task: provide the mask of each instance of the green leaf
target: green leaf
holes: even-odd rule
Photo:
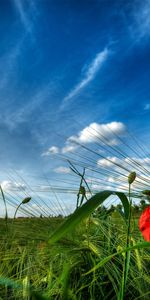
[[[60,228],[53,233],[49,240],[49,243],[53,243],[57,241],[61,238],[68,232],[74,229],[83,219],[88,217],[92,212],[110,196],[113,195],[117,195],[120,199],[123,205],[124,209],[124,215],[125,219],[128,219],[129,213],[129,202],[125,194],[121,192],[107,191],[103,191],[98,193],[92,197],[84,204],[79,208],[62,224]]]

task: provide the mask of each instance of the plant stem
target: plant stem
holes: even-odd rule
[[[22,203],[22,201],[17,207],[14,215],[14,219],[15,219],[17,212],[20,207]]]
[[[6,201],[3,190],[0,184],[0,189],[2,196],[2,198],[4,203],[5,209],[5,217],[6,223],[6,227],[8,227],[8,222],[7,224],[8,219],[8,215],[7,208]]]
[[[128,274],[129,269],[130,255],[130,250],[128,250],[125,254],[123,269],[123,273],[122,280],[121,289],[120,291],[118,300],[123,300],[124,298],[125,293],[126,285]],[[131,184],[129,184],[129,214],[127,226],[126,244],[126,248],[130,247],[130,243],[131,223],[131,210],[132,206],[131,191]]]

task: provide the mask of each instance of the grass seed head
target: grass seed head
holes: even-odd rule
[[[136,177],[136,172],[131,172],[128,177],[128,183],[131,184],[133,183]]]
[[[22,204],[27,204],[31,199],[31,197],[27,197],[23,199]]]

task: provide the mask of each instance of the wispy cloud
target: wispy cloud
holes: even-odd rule
[[[53,86],[54,85],[50,83],[46,83],[46,84],[42,86],[42,84],[33,91],[32,95],[31,95],[27,98],[26,96],[22,95],[22,99],[24,99],[24,101],[22,101],[21,105],[16,108],[12,106],[10,106],[9,110],[4,113],[3,117],[3,121],[10,131],[14,129],[22,123],[31,121],[32,118],[34,113],[37,113],[40,108],[40,107],[50,96],[52,92]],[[38,120],[42,118],[41,116]]]
[[[102,65],[106,60],[109,54],[109,51],[106,47],[104,50],[98,53],[89,65],[87,70],[84,76],[78,84],[74,87],[73,88],[70,92],[63,100],[61,105],[61,109],[65,108],[73,97],[74,97],[80,93],[80,91],[88,85],[95,77],[97,73],[101,67]]]
[[[13,0],[15,6],[18,13],[19,13],[20,19],[26,31],[27,32],[31,34],[32,34],[33,26],[33,21],[37,13],[37,12],[34,1],[30,0],[25,2],[26,1],[17,0]],[[25,6],[26,4],[26,8]]]
[[[142,38],[143,39],[148,38],[150,37],[150,0],[147,0],[143,1],[135,1],[133,5],[132,18],[133,16],[133,23],[130,27],[130,30],[133,37],[136,42],[140,42]]]

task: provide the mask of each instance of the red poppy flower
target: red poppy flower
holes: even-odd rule
[[[143,236],[146,241],[150,241],[150,206],[148,206],[143,212],[140,217],[139,222],[139,227],[141,232]]]

